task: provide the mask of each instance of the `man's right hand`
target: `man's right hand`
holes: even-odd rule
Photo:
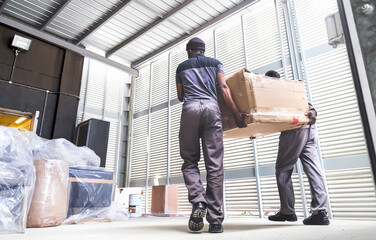
[[[238,128],[243,128],[247,127],[247,124],[245,122],[246,113],[243,113],[239,112],[234,115],[235,122]]]

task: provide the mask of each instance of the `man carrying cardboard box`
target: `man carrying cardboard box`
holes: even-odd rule
[[[314,141],[315,136],[314,129],[310,126],[316,123],[317,112],[310,103],[307,115],[310,120],[309,123],[301,128],[282,132],[279,141],[279,147],[276,165],[276,177],[280,200],[280,209],[278,213],[267,218],[272,221],[297,221],[294,206],[295,202],[294,193],[291,176],[294,166],[300,157],[305,172],[308,178],[312,197],[311,206],[311,213],[313,214],[302,222],[306,225],[329,225],[330,223],[326,213],[327,209],[327,198],[326,185],[321,164],[317,156]],[[272,71],[268,71],[265,76],[280,78],[279,73]]]
[[[180,150],[180,154],[184,161],[182,168],[183,177],[187,188],[189,201],[193,204],[191,216],[189,222],[189,229],[193,231],[199,231],[204,227],[203,219],[207,213],[206,218],[210,225],[209,230],[210,233],[219,233],[223,232],[222,224],[224,217],[222,210],[223,198],[223,134],[221,116],[217,100],[216,84],[218,84],[219,88],[227,106],[231,111],[238,127],[246,127],[244,120],[245,114],[240,113],[237,108],[232,99],[231,93],[225,81],[223,66],[218,60],[210,58],[204,56],[205,44],[200,38],[193,38],[187,44],[186,48],[189,59],[179,64],[176,73],[176,81],[178,100],[184,101],[181,118],[179,136]],[[206,192],[200,179],[200,173],[198,167],[198,162],[200,159],[200,139],[201,137],[205,164],[207,172],[207,186]]]

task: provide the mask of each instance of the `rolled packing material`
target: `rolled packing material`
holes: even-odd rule
[[[34,165],[36,169],[36,180],[35,189],[27,219],[27,227],[47,227],[58,226],[65,220],[67,215],[68,201],[69,171],[69,167],[67,162],[60,160],[34,160]]]

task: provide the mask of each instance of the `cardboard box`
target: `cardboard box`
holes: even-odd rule
[[[160,185],[158,186],[153,186],[152,189],[152,194],[151,213],[152,215],[167,216],[172,215],[176,215],[177,213],[177,205],[178,189],[177,185]]]
[[[34,164],[36,171],[36,180],[34,193],[27,219],[27,227],[47,227],[58,226],[66,219],[68,204],[68,190],[69,184],[68,169],[69,167],[67,162],[60,160],[34,160]]]
[[[301,81],[266,77],[252,73],[246,69],[242,69],[236,73],[226,77],[226,82],[231,91],[233,100],[240,111],[247,113],[246,122],[248,126],[245,128],[237,128],[233,117],[219,93],[219,105],[221,110],[224,135],[225,138],[236,138],[259,137],[278,132],[302,127],[305,124],[310,120],[305,116],[308,110],[308,103],[306,95],[305,84]]]

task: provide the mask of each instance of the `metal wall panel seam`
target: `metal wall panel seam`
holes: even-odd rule
[[[299,66],[302,66],[304,71],[305,76],[306,88],[308,96],[309,101],[313,106],[312,96],[310,88],[310,84],[306,66],[305,62],[306,62],[299,30],[299,25],[297,17],[295,10],[296,9],[295,7],[294,0],[292,0],[291,7],[295,14],[294,13],[293,23],[295,27],[296,31],[296,35],[295,35],[298,39],[300,45],[296,45],[301,51],[300,50],[301,63],[303,63]],[[325,170],[322,155],[318,133],[319,132],[315,131],[315,140],[317,149],[317,153],[321,163],[323,170],[323,177],[326,183],[326,181]],[[327,196],[328,212],[329,218],[333,218],[328,188],[327,184],[325,184],[326,188]],[[317,130],[317,128],[315,124],[313,129]]]
[[[295,12],[292,12],[293,10],[290,2],[295,0],[287,0],[286,4],[286,8],[289,25],[288,25],[291,36],[292,45],[291,46],[293,50],[294,54],[297,73],[296,79],[299,79],[303,77],[303,74],[301,68],[301,60],[302,62],[301,56],[299,50],[299,44],[301,44],[300,40],[299,38],[299,42],[297,38],[298,32],[296,22],[296,17]]]
[[[282,2],[281,1],[283,10],[285,25],[286,28],[285,28],[287,36],[287,40],[290,52],[290,57],[292,70],[293,74],[293,78],[296,79],[298,75],[297,72],[296,65],[297,67],[295,54],[294,52],[291,48],[291,46],[293,46],[292,40],[292,36],[290,24],[289,15],[287,8],[287,4],[286,2]]]
[[[129,127],[130,131],[128,138],[129,147],[128,148],[128,153],[127,160],[128,158],[127,165],[127,173],[128,177],[126,182],[125,185],[126,187],[130,187],[131,180],[131,176],[132,170],[131,172],[132,164],[133,153],[134,137],[134,116],[133,112],[135,108],[136,88],[136,80],[132,75],[132,80],[131,82],[132,84],[130,102],[131,100],[131,108],[129,112],[130,113],[129,117],[130,129]]]
[[[290,32],[291,41],[292,45],[288,47],[292,47],[292,51],[294,52],[295,61],[294,61],[297,72],[294,73],[298,74],[294,76],[294,79],[301,79],[303,78],[301,70],[301,64],[299,64],[303,61],[299,58],[299,50],[298,44],[296,38],[297,33],[294,31],[297,31],[297,27],[295,24],[294,20],[296,19],[296,15],[293,15],[291,11],[291,5],[289,5],[290,1],[287,1],[285,4],[286,11],[288,15],[287,14],[288,22],[288,28],[289,26],[288,32]],[[298,172],[299,184],[301,193],[303,208],[303,213],[305,218],[309,217],[308,216],[307,207],[306,197],[304,189],[304,181],[302,171],[302,166],[299,159],[296,165],[297,170]]]
[[[223,182],[223,211],[225,219],[227,217],[227,213],[226,208],[227,210],[226,199],[225,183],[225,179]],[[214,55],[216,58],[217,48],[217,43],[216,45],[217,41],[216,30],[213,30],[213,39]],[[224,164],[223,162],[222,164]]]
[[[170,103],[171,97],[171,82],[172,78],[171,76],[172,72],[171,70],[172,66],[171,59],[171,53],[169,53],[168,56],[168,111],[167,130],[167,185],[170,185],[171,169],[170,171],[171,163],[171,101]]]
[[[286,67],[287,67],[284,50],[283,45],[282,37],[282,33],[280,25],[279,17],[278,8],[277,0],[274,0],[275,10],[276,18],[278,29],[279,40],[281,53],[281,58],[283,69],[284,74],[284,78],[288,78],[288,76]]]
[[[105,110],[107,99],[107,91],[106,93],[107,89],[108,80],[107,71],[107,67],[105,67],[104,70],[104,88],[103,93],[104,91],[103,101],[102,116],[102,120],[104,120]]]
[[[258,199],[259,217],[259,218],[263,218],[263,205],[261,187],[261,183],[259,171],[258,155],[257,148],[257,143],[255,139],[252,139],[253,146],[253,150],[254,154],[253,153],[254,161],[254,165],[256,181],[257,195]]]
[[[146,172],[146,176],[145,181],[146,179],[145,190],[146,191],[145,198],[145,213],[147,213],[148,206],[149,190],[149,184],[150,164],[150,157],[151,151],[150,153],[151,135],[151,115],[152,87],[153,68],[153,64],[151,61],[150,65],[149,86],[149,99],[148,110],[149,108],[148,121],[147,140],[147,153]]]
[[[114,171],[116,175],[116,184],[119,185],[119,178],[118,178],[120,170],[119,165],[122,160],[122,158],[120,152],[120,147],[122,150],[124,147],[123,139],[124,131],[121,130],[125,129],[125,126],[123,117],[124,107],[124,102],[126,102],[126,100],[124,92],[125,92],[124,88],[125,82],[123,78],[122,78],[120,82],[121,87],[120,85],[119,91],[121,102],[118,109],[119,113],[118,118],[118,122],[117,137],[115,153],[115,169]],[[120,141],[121,142],[123,143],[121,147],[119,145]]]
[[[83,108],[82,121],[85,121],[85,118],[87,103],[88,87],[90,71],[91,60],[89,59],[88,58],[88,63],[87,74],[85,90],[84,103]]]
[[[253,155],[255,172],[256,182],[257,193],[259,212],[259,218],[263,218],[263,213],[262,198],[261,191],[260,178],[258,168],[258,158],[257,147],[257,143],[255,139],[252,139],[253,151]],[[244,62],[247,69],[249,66],[247,54],[246,42],[245,31],[244,20],[244,16],[241,16],[241,26],[242,32],[243,46],[244,58]]]

